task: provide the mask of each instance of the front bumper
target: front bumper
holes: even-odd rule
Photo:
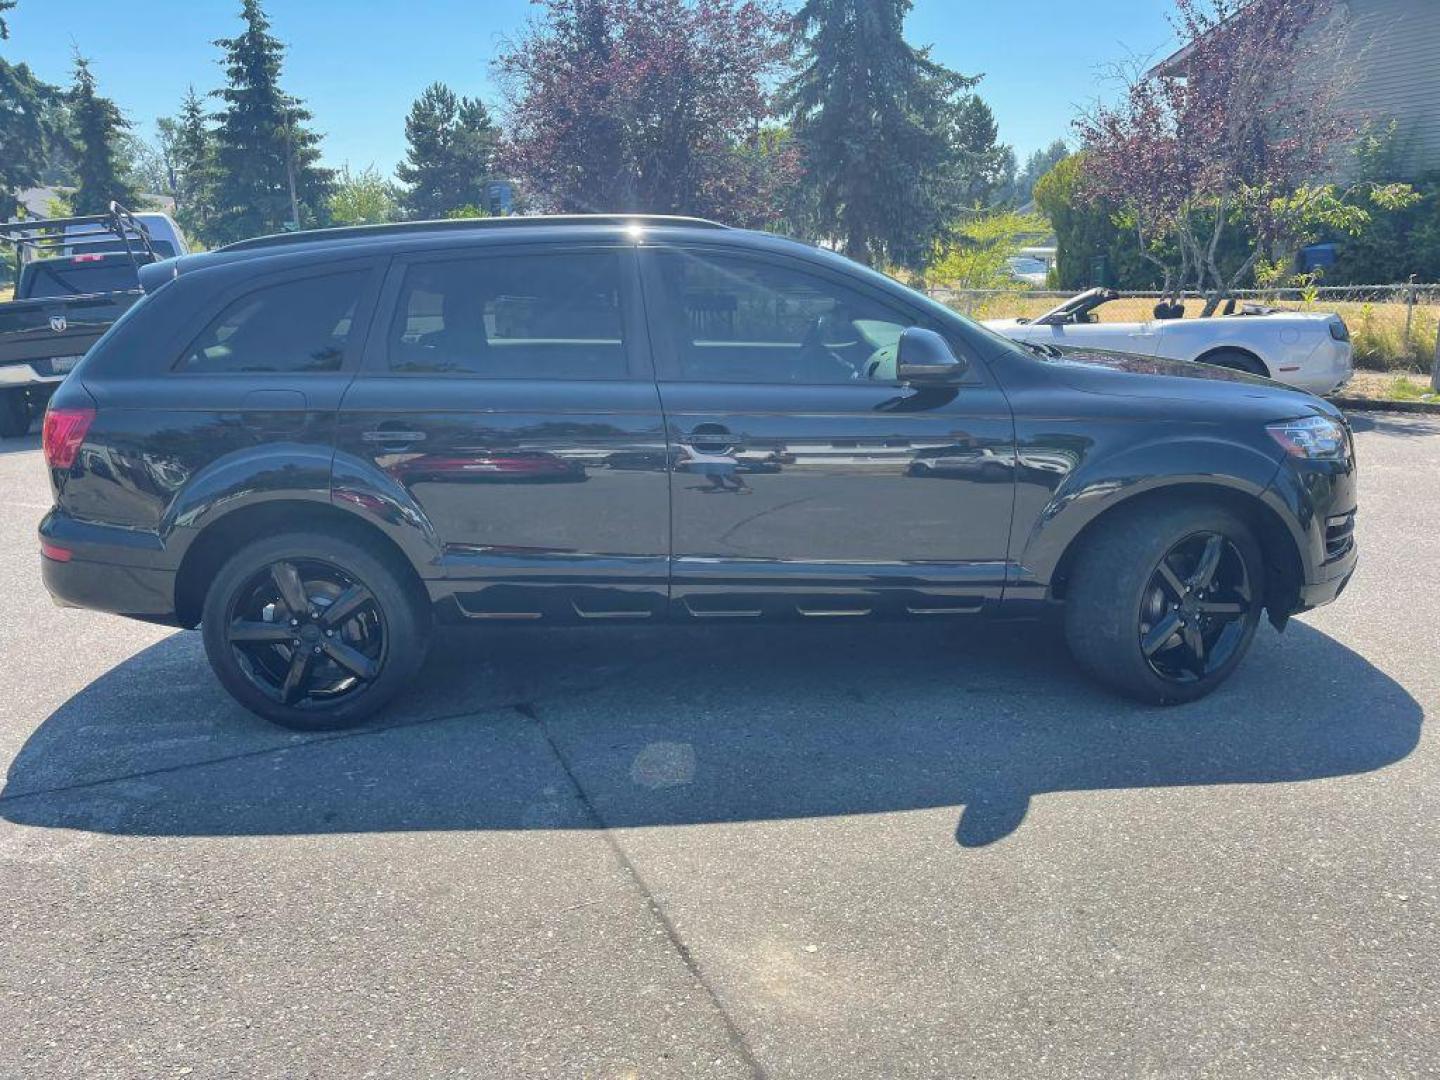
[[[1307,610],[1327,604],[1339,598],[1348,585],[1358,565],[1358,549],[1352,546],[1349,553],[1337,562],[1327,565],[1325,575],[1319,580],[1306,582],[1299,590],[1299,611]]]
[[[1288,458],[1282,465],[1267,495],[1279,499],[1282,518],[1288,522],[1300,559],[1300,579],[1295,582],[1293,613],[1328,604],[1338,598],[1350,582],[1360,558],[1354,529],[1358,513],[1356,468],[1352,449],[1347,461],[1301,461]]]

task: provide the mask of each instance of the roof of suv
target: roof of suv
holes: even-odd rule
[[[169,260],[141,278],[146,291],[151,291],[165,280],[183,273],[261,259],[282,259],[289,264],[328,260],[340,255],[391,252],[447,245],[561,241],[579,238],[610,241],[633,238],[637,230],[677,239],[737,241],[749,246],[814,249],[800,242],[771,234],[731,228],[720,223],[698,218],[640,214],[598,214],[513,217],[412,222],[285,233],[249,239],[209,252]]]

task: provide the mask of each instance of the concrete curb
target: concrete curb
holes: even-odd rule
[[[1362,411],[1425,414],[1440,414],[1440,401],[1434,402],[1399,401],[1356,398],[1333,397],[1328,399],[1331,403],[1345,411]]]

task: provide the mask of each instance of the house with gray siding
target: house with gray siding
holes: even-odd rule
[[[1345,85],[1343,105],[1376,128],[1395,122],[1397,158],[1408,177],[1440,168],[1440,0],[1338,0],[1345,25],[1344,49],[1337,50],[1335,60],[1346,68],[1338,74]],[[1188,49],[1183,49],[1156,65],[1157,73],[1183,75]]]
[[[1411,175],[1440,168],[1440,0],[1346,0],[1350,18],[1348,55],[1353,64],[1345,106],[1381,125],[1396,121],[1399,159]]]

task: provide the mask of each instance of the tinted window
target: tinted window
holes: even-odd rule
[[[46,298],[85,294],[135,290],[139,288],[136,266],[128,259],[98,263],[72,263],[68,260],[31,264],[27,269],[22,291],[29,298]]]
[[[915,321],[905,313],[873,299],[871,295],[801,269],[743,258],[672,251],[660,254],[661,280],[673,318],[673,377],[695,381],[827,384],[860,381],[893,381],[899,335]]]
[[[450,373],[499,378],[620,379],[628,375],[623,327],[620,256],[616,253],[592,252],[460,259],[414,265],[406,273],[389,336],[390,367],[398,371]]]
[[[178,370],[200,372],[290,372],[335,371],[341,366],[352,329],[354,313],[369,273],[362,271],[292,281],[259,289],[234,301],[196,340],[177,365]]]
[[[125,244],[121,239],[98,241],[69,244],[71,254],[104,253],[128,253]],[[150,245],[159,259],[174,257],[176,253],[174,246],[170,241],[152,238]],[[145,255],[144,246],[138,238],[131,241],[130,250],[138,256]]]

